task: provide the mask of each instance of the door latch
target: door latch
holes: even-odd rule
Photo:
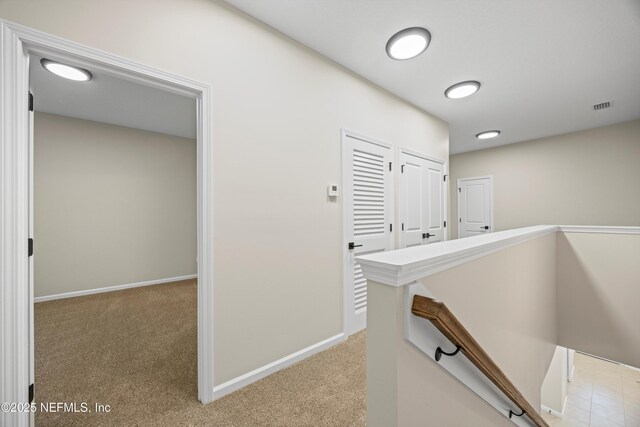
[[[488,230],[489,228],[489,226],[485,226],[481,227],[481,229]]]
[[[353,250],[354,248],[364,246],[362,245],[355,245],[354,242],[349,242],[348,244],[348,248],[349,250]]]

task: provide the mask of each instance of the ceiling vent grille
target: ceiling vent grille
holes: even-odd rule
[[[608,102],[605,102],[593,105],[593,109],[596,111],[609,108],[611,107],[611,102],[607,101]]]

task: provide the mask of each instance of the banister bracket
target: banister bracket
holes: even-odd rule
[[[519,414],[517,414],[511,410],[509,412],[509,417],[511,420],[512,416],[514,416],[519,417],[525,414],[525,412],[523,409],[522,412]]]
[[[436,351],[435,352],[435,360],[438,361],[441,359],[442,355],[450,356],[454,356],[458,354],[461,349],[461,347],[460,346],[456,346],[456,350],[454,352],[448,353],[442,350],[441,347],[437,347]]]

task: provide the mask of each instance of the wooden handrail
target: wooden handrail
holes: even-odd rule
[[[417,316],[431,321],[435,327],[453,343],[484,375],[522,411],[539,427],[549,427],[546,422],[524,397],[479,344],[444,304],[427,297],[415,295],[412,306],[412,313]]]

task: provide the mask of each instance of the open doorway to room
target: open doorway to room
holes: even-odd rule
[[[191,99],[196,105],[196,177],[197,305],[197,398],[206,404],[214,399],[213,373],[213,166],[210,86],[201,83],[12,23],[0,19],[0,31],[6,41],[1,51],[3,66],[0,87],[3,96],[0,109],[3,131],[0,135],[3,151],[3,166],[0,170],[0,178],[3,182],[1,227],[11,233],[3,233],[3,249],[0,253],[3,271],[0,283],[3,295],[0,303],[3,320],[1,325],[0,344],[6,361],[3,377],[3,398],[7,401],[30,402],[39,401],[38,386],[33,384],[35,375],[34,330],[34,276],[37,253],[33,254],[34,222],[33,171],[34,145],[33,130],[34,114],[30,94],[30,59],[37,57],[51,58],[92,71]],[[34,425],[33,413],[21,412],[9,416],[13,423]],[[96,365],[95,370],[100,371],[102,366]],[[140,410],[142,402],[136,401]]]
[[[147,402],[193,400],[197,398],[197,188],[196,99],[128,81],[101,70],[89,70],[65,69],[73,61],[32,54],[29,61],[33,132],[32,195],[33,267],[35,380],[38,402],[85,402],[89,407],[85,417],[97,416],[91,412],[109,412],[109,420],[131,418],[130,411],[139,412]],[[65,412],[39,410],[36,417],[45,424],[64,420]]]

